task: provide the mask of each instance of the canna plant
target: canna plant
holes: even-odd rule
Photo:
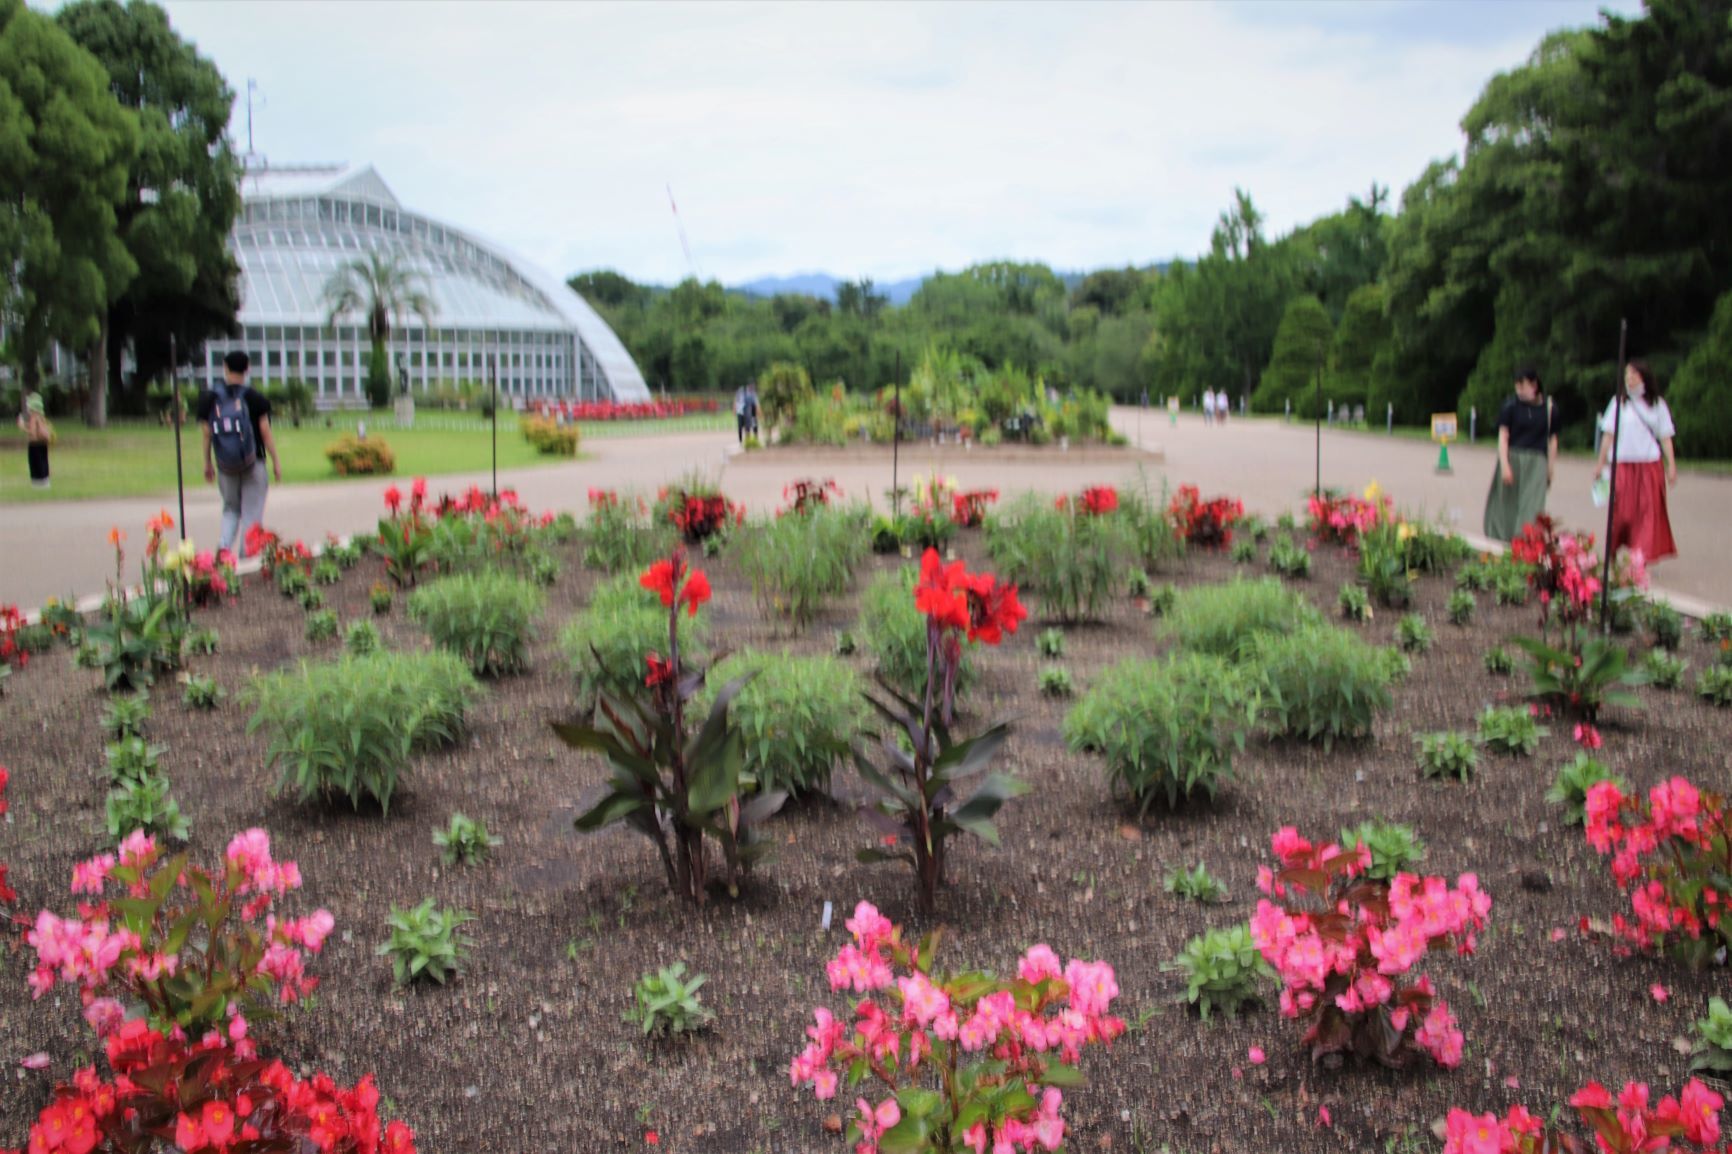
[[[936,551],[926,550],[913,600],[926,621],[926,675],[923,700],[916,702],[885,686],[889,703],[867,694],[870,704],[891,724],[880,745],[889,767],[881,771],[857,748],[854,757],[862,775],[885,795],[876,806],[862,811],[881,836],[881,845],[859,851],[861,861],[904,861],[915,871],[920,909],[930,911],[943,880],[948,839],[965,831],[997,846],[999,836],[991,821],[1005,801],[1028,791],[1028,784],[1000,774],[990,774],[964,796],[965,780],[986,769],[1009,734],[1009,724],[1001,721],[973,738],[957,741],[950,733],[954,692],[965,640],[995,646],[1027,617],[1014,584],[1002,584],[991,574],[968,574],[963,562],[942,563]]]

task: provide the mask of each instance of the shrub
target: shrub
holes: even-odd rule
[[[1152,591],[1149,598],[1149,610],[1151,615],[1159,617],[1168,615],[1176,603],[1178,592],[1175,586],[1169,583],[1164,583]]]
[[[1434,635],[1424,618],[1417,614],[1404,614],[1398,623],[1396,630],[1399,647],[1406,652],[1427,652],[1434,642]]]
[[[159,759],[166,747],[148,744],[141,736],[126,736],[107,746],[105,752],[106,769],[110,782],[117,784],[124,781],[140,781],[159,775]]]
[[[1622,644],[1597,636],[1580,642],[1578,650],[1557,649],[1531,638],[1515,638],[1515,642],[1527,655],[1533,697],[1547,701],[1558,708],[1581,712],[1592,723],[1604,706],[1611,705],[1640,710],[1642,701],[1627,690],[1648,680],[1644,668],[1629,668],[1629,654]]]
[[[611,490],[590,489],[588,496],[590,514],[585,531],[584,564],[611,574],[639,571],[653,561],[671,552],[674,542],[674,532],[671,522],[664,518],[653,518],[644,500],[629,493],[622,496]]]
[[[1242,924],[1224,929],[1213,929],[1189,940],[1181,952],[1161,968],[1183,973],[1187,985],[1185,1000],[1198,1009],[1203,1019],[1207,1020],[1212,1010],[1217,1009],[1236,1017],[1241,1005],[1261,1001],[1261,984],[1275,975],[1260,955],[1247,926]]]
[[[1282,577],[1290,579],[1303,579],[1309,576],[1311,568],[1311,555],[1307,549],[1295,544],[1289,537],[1283,536],[1276,540],[1269,553],[1268,561],[1271,569]]]
[[[568,667],[577,683],[580,705],[587,710],[602,695],[627,696],[643,685],[646,656],[652,653],[661,654],[668,649],[668,616],[655,595],[644,588],[635,574],[623,574],[597,587],[586,610],[573,617],[560,634],[559,643]],[[680,645],[683,652],[696,661],[706,653],[707,622],[704,617],[683,616],[680,622]]]
[[[1663,649],[1649,650],[1644,659],[1643,668],[1649,683],[1660,689],[1675,690],[1681,686],[1688,663],[1684,660]]]
[[[1110,501],[1091,497],[1092,489],[1076,500],[1060,499],[1063,504],[1055,508],[1033,494],[1025,495],[986,521],[987,548],[1003,577],[1023,591],[1038,594],[1045,613],[1066,622],[1099,618],[1114,595],[1117,580],[1133,551],[1129,520],[1118,511],[1116,493]],[[1109,488],[1097,492],[1112,494]]]
[[[327,556],[314,563],[311,571],[311,580],[318,585],[334,585],[341,579],[341,570],[337,564]]]
[[[1652,637],[1655,646],[1675,652],[1683,642],[1684,626],[1682,615],[1666,601],[1653,600],[1646,603],[1643,613],[1643,620]]]
[[[1069,748],[1101,754],[1115,792],[1127,797],[1143,815],[1158,798],[1171,807],[1198,791],[1213,797],[1220,779],[1230,775],[1233,751],[1240,750],[1257,720],[1261,701],[1252,680],[1211,654],[1182,654],[1159,661],[1136,658],[1116,665],[1067,715],[1062,728]]]
[[[1391,646],[1382,648],[1378,652],[1383,662],[1383,666],[1392,684],[1405,681],[1412,671],[1412,663],[1408,655],[1399,648]]]
[[[1565,806],[1564,825],[1582,825],[1585,821],[1585,809],[1587,797],[1592,788],[1602,782],[1613,782],[1621,792],[1629,788],[1622,777],[1611,772],[1606,766],[1586,752],[1579,752],[1573,760],[1561,767],[1545,797],[1546,801]]]
[[[143,736],[145,724],[152,715],[148,693],[141,692],[129,697],[113,697],[108,700],[101,721],[103,731],[114,740]]]
[[[139,690],[154,684],[157,678],[178,669],[181,663],[185,626],[184,618],[176,613],[170,599],[161,599],[152,605],[143,597],[115,603],[110,612],[88,628],[85,634],[98,648],[96,663],[103,673],[105,686],[110,693]]]
[[[502,839],[490,835],[484,823],[471,819],[460,813],[453,813],[446,828],[433,831],[433,841],[442,850],[442,860],[446,866],[473,864],[484,861],[492,849],[503,843]]]
[[[1358,584],[1349,583],[1341,587],[1338,597],[1338,607],[1343,617],[1349,620],[1364,622],[1370,619],[1372,615],[1370,601],[1366,590]]]
[[[865,555],[867,512],[865,505],[842,507],[814,504],[805,512],[792,512],[748,525],[739,542],[741,568],[751,581],[755,595],[762,609],[788,617],[797,627],[809,623],[830,599],[846,591],[852,585],[854,568]]]
[[[1709,999],[1708,1017],[1699,1020],[1694,1024],[1695,1041],[1691,1066],[1692,1071],[1710,1071],[1722,1077],[1732,1072],[1732,1009],[1723,998],[1716,996]]]
[[[1363,874],[1366,878],[1391,883],[1398,874],[1408,871],[1426,856],[1424,844],[1409,826],[1377,820],[1367,820],[1355,828],[1344,828],[1339,835],[1339,844],[1351,853],[1362,845],[1370,857]]]
[[[1045,696],[1065,698],[1071,696],[1074,690],[1072,680],[1067,670],[1061,667],[1049,667],[1040,669],[1038,683],[1040,692]]]
[[[218,632],[213,628],[206,627],[193,630],[186,635],[185,648],[187,653],[197,655],[211,655],[218,651],[220,640]]]
[[[1446,602],[1446,612],[1451,623],[1461,627],[1471,623],[1477,604],[1472,592],[1464,589],[1453,591]]]
[[[449,977],[461,972],[472,942],[459,928],[475,918],[459,909],[436,909],[433,898],[428,898],[409,910],[393,906],[387,918],[390,937],[375,950],[378,955],[390,957],[394,979],[398,985],[408,985],[425,976],[443,985]]]
[[[1483,561],[1469,561],[1458,568],[1455,575],[1455,587],[1460,590],[1482,592],[1492,589],[1496,572],[1491,565]]]
[[[320,642],[333,639],[338,635],[339,621],[335,610],[321,609],[308,614],[305,623],[305,637],[310,642]]]
[[[706,715],[717,697],[716,687],[749,677],[728,708],[728,730],[739,738],[742,761],[740,771],[742,792],[828,792],[834,766],[848,760],[854,739],[871,721],[856,673],[846,664],[830,656],[803,657],[746,651],[719,661],[706,678],[707,688],[692,699],[698,712]]]
[[[1521,606],[1527,603],[1531,591],[1526,575],[1522,572],[1504,568],[1497,572],[1493,586],[1496,603],[1501,606]]]
[[[1241,658],[1262,634],[1289,634],[1320,619],[1317,613],[1302,596],[1283,587],[1279,581],[1266,579],[1194,586],[1176,594],[1166,616],[1168,634],[1184,649],[1230,659]]]
[[[1254,663],[1263,685],[1275,732],[1312,741],[1321,739],[1327,748],[1340,738],[1369,736],[1375,715],[1391,705],[1392,670],[1382,651],[1341,628],[1319,625],[1284,635],[1264,634],[1255,648]]]
[[[390,587],[382,582],[375,582],[369,589],[369,604],[375,615],[384,615],[389,613],[393,600],[393,593]]]
[[[459,574],[437,579],[414,591],[408,603],[409,616],[424,626],[437,645],[463,658],[478,677],[517,672],[525,667],[531,623],[541,608],[543,596],[531,583],[501,574]]]
[[[1043,658],[1056,659],[1062,657],[1064,652],[1064,635],[1061,630],[1054,628],[1048,628],[1037,635],[1036,642],[1037,651]]]
[[[1414,739],[1419,745],[1418,760],[1422,775],[1427,778],[1447,777],[1462,781],[1468,778],[1478,769],[1478,749],[1474,740],[1465,735],[1449,731],[1416,735]]]
[[[105,803],[106,824],[109,835],[117,841],[136,831],[170,837],[184,842],[189,836],[188,825],[178,805],[170,795],[170,783],[166,777],[159,774],[136,779],[124,777],[108,794]]]
[[[322,609],[325,603],[323,594],[317,587],[309,586],[301,590],[297,598],[298,603],[302,609],[310,613]],[[335,636],[334,631],[326,636]]]
[[[1720,707],[1732,706],[1732,666],[1718,664],[1701,671],[1695,681],[1695,691],[1698,696]]]
[[[877,674],[887,685],[912,700],[924,697],[927,678],[927,619],[915,608],[912,592],[916,570],[905,566],[898,575],[881,573],[863,592],[861,614],[856,627],[876,665]],[[955,688],[958,697],[972,686],[976,676],[971,644],[964,642]]]
[[[1227,898],[1227,888],[1208,871],[1206,864],[1199,862],[1193,869],[1187,870],[1181,867],[1176,867],[1167,873],[1163,882],[1163,889],[1167,892],[1188,900],[1206,904],[1222,902]]]
[[[382,653],[318,663],[303,662],[297,670],[270,673],[256,679],[248,694],[257,707],[247,730],[266,729],[270,736],[266,763],[279,769],[278,791],[292,786],[301,802],[344,795],[357,810],[364,798],[375,799],[385,811],[412,754],[453,740],[462,729],[465,712],[479,692],[473,677],[462,661],[442,651],[418,653]]]
[[[579,428],[576,424],[558,425],[553,419],[529,416],[521,419],[520,428],[526,441],[542,455],[576,457],[580,440]]]
[[[681,961],[655,971],[643,974],[634,986],[632,1008],[623,1015],[627,1022],[641,1024],[644,1036],[659,1032],[668,1035],[693,1033],[705,1028],[715,1017],[701,1002],[697,992],[708,980],[706,975],[698,974],[689,979],[685,977],[686,967]]]
[[[1464,561],[1472,555],[1471,547],[1459,536],[1418,522],[1402,522],[1397,531],[1404,563],[1409,570],[1429,574],[1440,574]]]
[[[1481,744],[1499,752],[1522,756],[1531,756],[1537,749],[1541,738],[1549,732],[1547,728],[1540,726],[1536,718],[1536,710],[1511,706],[1501,707],[1489,707],[1478,717],[1478,739]]]
[[[1709,614],[1700,621],[1698,630],[1700,638],[1705,642],[1712,644],[1732,640],[1732,612],[1715,612]]]
[[[345,436],[326,446],[324,453],[338,476],[369,475],[388,475],[395,471],[395,456],[387,443],[376,436],[361,441],[353,436]]]
[[[183,702],[190,708],[210,710],[216,708],[225,695],[224,691],[212,677],[204,675],[189,675],[186,680],[183,695]]]
[[[381,638],[377,628],[371,621],[361,620],[350,624],[346,633],[344,642],[346,651],[353,655],[362,656],[373,653],[381,648]]]
[[[1495,646],[1484,655],[1483,663],[1488,672],[1498,675],[1507,676],[1513,674],[1515,667],[1515,658],[1501,645]]]
[[[1168,564],[1180,559],[1186,554],[1186,543],[1182,534],[1176,533],[1169,517],[1169,504],[1164,481],[1159,499],[1155,498],[1145,476],[1137,487],[1126,486],[1120,493],[1120,511],[1130,535],[1131,546],[1141,567],[1158,571]]]
[[[1258,550],[1255,542],[1249,538],[1234,543],[1231,548],[1230,553],[1231,560],[1236,564],[1245,565],[1254,564],[1258,559]]]

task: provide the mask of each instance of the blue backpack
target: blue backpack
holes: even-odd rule
[[[225,474],[242,474],[249,472],[258,460],[255,436],[246,401],[246,386],[235,387],[223,382],[213,388],[213,409],[211,421],[212,443],[216,465]]]

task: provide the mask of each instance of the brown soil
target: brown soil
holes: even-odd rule
[[[643,1148],[645,1118],[669,1151],[842,1151],[822,1123],[835,1107],[789,1087],[786,1071],[815,1005],[844,1006],[822,978],[853,905],[864,898],[915,929],[946,927],[941,964],[1006,968],[1033,942],[1116,965],[1131,1034],[1083,1061],[1091,1084],[1067,1096],[1073,1149],[1236,1152],[1435,1149],[1429,1130],[1452,1103],[1483,1111],[1521,1101],[1543,1114],[1589,1079],[1677,1089],[1688,1065],[1679,1048],[1726,972],[1693,973],[1665,960],[1616,957],[1606,942],[1577,935],[1577,919],[1626,908],[1598,857],[1541,797],[1556,767],[1573,755],[1568,724],[1557,724],[1534,759],[1487,756],[1469,784],[1422,783],[1415,770],[1412,733],[1470,726],[1481,705],[1519,687],[1484,673],[1479,658],[1495,642],[1534,627],[1531,608],[1495,609],[1486,593],[1473,626],[1446,623],[1446,581],[1425,579],[1416,604],[1438,634],[1369,741],[1335,748],[1253,741],[1217,801],[1132,822],[1110,797],[1098,761],[1065,750],[1059,729],[1066,705],[1037,694],[1036,621],[985,658],[964,726],[1008,715],[1018,722],[1002,761],[1036,786],[1002,814],[1003,849],[962,844],[936,920],[916,917],[906,869],[855,863],[870,835],[851,811],[863,793],[853,774],[838,774],[836,801],[792,805],[773,824],[778,851],[741,894],[696,913],[669,897],[651,844],[620,827],[584,837],[570,823],[606,776],[598,760],[566,751],[547,728],[573,706],[555,637],[598,582],[569,549],[526,675],[493,684],[462,746],[420,759],[387,817],[298,806],[272,795],[263,734],[248,736],[243,691],[252,673],[338,650],[302,640],[302,612],[256,580],[239,603],[201,616],[221,632],[221,653],[191,662],[231,691],[215,714],[184,709],[176,685],[158,689],[150,732],[192,827],[194,854],[212,861],[236,830],[262,825],[307,881],[292,909],[330,908],[339,927],[312,968],[325,982],[312,1005],[260,1030],[262,1041],[296,1065],[350,1080],[375,1071],[392,1114],[410,1120],[430,1154]],[[1273,1007],[1205,1024],[1175,999],[1183,984],[1161,968],[1194,933],[1248,918],[1270,834],[1284,823],[1321,835],[1373,815],[1413,825],[1426,840],[1431,872],[1477,871],[1496,902],[1477,957],[1427,963],[1469,1038],[1460,1070],[1314,1069]],[[12,770],[12,812],[0,841],[24,910],[69,910],[71,865],[103,848],[101,689],[62,649],[9,679],[0,719],[0,754]],[[0,952],[0,1144],[21,1142],[52,1086],[94,1051],[74,998],[63,989],[32,1003],[23,982],[31,954],[15,929]],[[1673,772],[1725,787],[1732,718],[1687,694],[1641,690],[1648,709],[1607,719],[1605,760],[1642,788]],[[388,909],[430,897],[477,914],[470,969],[450,986],[398,990],[376,948]],[[689,1041],[647,1042],[621,1018],[637,974],[678,959],[705,975],[717,1027]],[[852,598],[799,635],[765,620],[727,556],[709,563],[715,641],[823,653],[856,615]],[[1105,623],[1068,629],[1065,664],[1082,692],[1120,659],[1157,650],[1158,627],[1125,601]],[[445,871],[430,835],[456,809],[483,820],[505,842],[482,867]],[[1166,870],[1201,861],[1231,889],[1228,905],[1203,907],[1162,892]],[[326,595],[345,621],[370,616],[365,595],[380,566],[369,558]],[[1306,591],[1328,609],[1349,571],[1344,556],[1321,549]],[[1224,579],[1234,566],[1213,555],[1190,560],[1169,577],[1181,584]],[[426,644],[399,609],[379,622],[389,645]],[[1399,614],[1380,610],[1365,635],[1387,644]],[[53,1059],[48,1072],[25,1072],[13,1063],[39,1049]],[[978,533],[962,536],[962,555],[983,562]],[[1685,651],[1698,669],[1710,655],[1692,638]],[[835,902],[834,929],[818,929],[824,901]],[[1247,1064],[1252,1044],[1269,1051],[1266,1066]],[[1656,981],[1672,992],[1664,1005],[1649,996]]]

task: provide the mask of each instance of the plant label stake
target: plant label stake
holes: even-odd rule
[[[832,923],[833,906],[831,901],[825,900],[823,907],[820,927],[822,931],[829,931]]]
[[[176,334],[171,330],[169,335],[170,369],[172,392],[172,406],[171,421],[173,425],[176,454],[176,468],[179,511],[179,532],[180,538],[184,543],[187,531],[184,492],[185,487],[182,448],[182,407],[180,385],[177,368]]]
[[[1621,318],[1618,360],[1618,374],[1614,388],[1614,421],[1609,462],[1609,478],[1601,596],[1601,619],[1602,633],[1609,635],[1611,628],[1609,599],[1610,593],[1610,574],[1613,551],[1612,537],[1617,494],[1618,453],[1627,366],[1627,318]]]

